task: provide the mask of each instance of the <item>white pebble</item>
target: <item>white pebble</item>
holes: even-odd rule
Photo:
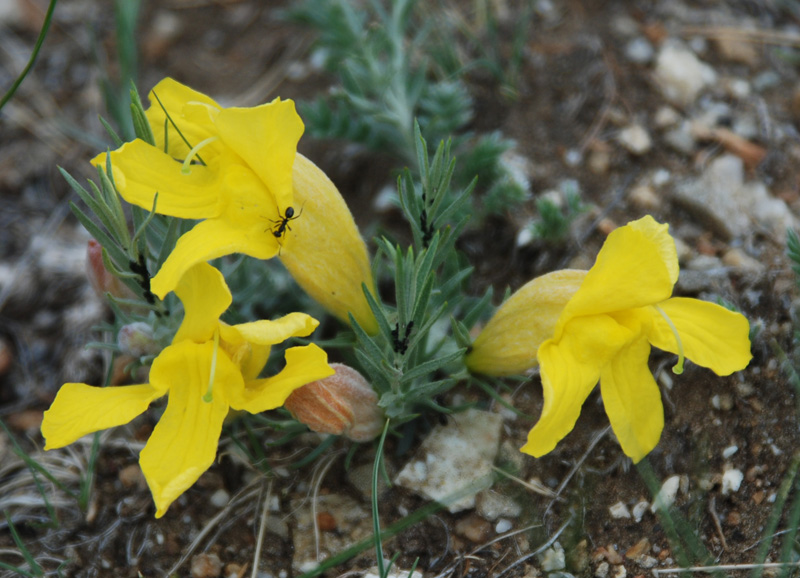
[[[506,519],[500,519],[495,526],[495,530],[497,534],[502,534],[509,531],[513,526],[512,522]]]
[[[739,489],[745,475],[739,469],[729,469],[723,473],[722,480],[722,494],[727,495],[732,492],[737,492]]]
[[[737,452],[739,448],[735,445],[731,445],[723,450],[722,455],[723,458],[726,459],[730,458],[732,456]]]
[[[624,518],[630,518],[631,514],[627,506],[621,501],[620,501],[609,507],[609,511],[612,517],[617,519]]]
[[[542,553],[540,557],[541,569],[546,572],[565,569],[565,553],[563,548],[557,541],[553,546]]]
[[[674,475],[665,480],[651,507],[651,511],[655,512],[661,509],[667,510],[674,502],[680,485],[680,476]]]
[[[224,489],[220,488],[212,494],[209,501],[213,507],[219,508],[223,508],[229,503],[230,497],[229,493]]]
[[[645,500],[643,500],[634,505],[632,511],[633,519],[637,522],[641,521],[644,515],[649,508],[651,504]]]
[[[618,142],[631,153],[638,156],[647,153],[652,147],[652,140],[646,129],[641,124],[633,124],[620,131],[617,138]]]

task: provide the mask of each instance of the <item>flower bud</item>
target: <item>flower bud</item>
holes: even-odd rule
[[[308,384],[293,391],[284,404],[296,419],[305,424],[313,431],[344,436],[356,442],[370,441],[381,433],[384,423],[384,412],[378,405],[378,397],[364,377],[356,370],[343,364],[333,363],[329,366],[335,370],[336,374]]]
[[[587,271],[569,270],[559,270],[534,279],[515,292],[496,312],[475,340],[471,350],[464,359],[469,371],[488,375],[503,376],[520,374],[536,366],[538,347],[553,335],[556,323],[564,307],[580,286]]]
[[[156,338],[152,327],[148,324],[144,322],[135,322],[124,326],[119,331],[117,337],[117,343],[121,352],[134,358],[138,358],[148,355],[157,355],[163,348]]]
[[[106,293],[110,293],[113,296],[122,299],[135,299],[136,297],[133,293],[121,280],[106,269],[102,256],[102,247],[96,240],[92,239],[88,241],[86,270],[89,281],[96,294],[104,300]]]

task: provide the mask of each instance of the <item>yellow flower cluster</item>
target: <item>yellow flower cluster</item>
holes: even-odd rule
[[[175,217],[200,220],[178,243],[152,281],[151,290],[162,299],[173,290],[184,304],[185,316],[171,344],[157,355],[150,372],[150,383],[102,389],[81,383],[64,384],[41,425],[47,449],[62,447],[89,433],[126,423],[146,410],[153,400],[168,394],[167,407],[140,456],[140,464],[155,501],[158,518],[213,463],[223,422],[231,409],[256,413],[279,407],[295,389],[334,374],[324,351],[314,344],[286,349],[284,370],[272,377],[258,378],[268,361],[271,346],[292,337],[310,335],[319,322],[304,313],[293,313],[274,321],[260,321],[230,326],[219,320],[233,299],[222,275],[206,261],[239,252],[262,260],[278,256],[303,289],[336,316],[347,321],[349,312],[369,334],[378,329],[361,287],[374,288],[366,247],[341,195],[323,172],[295,150],[304,128],[292,101],[276,101],[252,108],[223,108],[206,96],[167,77],[150,92],[151,107],[145,111],[155,138],[155,146],[138,139],[91,161],[104,168],[109,161],[115,186],[125,200],[142,208]]]

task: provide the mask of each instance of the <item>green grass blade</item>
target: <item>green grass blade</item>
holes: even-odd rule
[[[51,23],[57,0],[50,0],[49,6],[45,16],[44,21],[30,58],[26,66],[18,77],[0,101],[0,111],[4,107],[7,102],[11,99],[30,71],[33,67],[46,37]]]

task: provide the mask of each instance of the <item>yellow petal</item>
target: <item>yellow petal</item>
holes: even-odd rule
[[[752,358],[749,336],[749,322],[743,315],[729,310],[719,305],[690,298],[673,298],[658,304],[675,326],[680,337],[685,355],[696,364],[710,369],[720,376],[728,375],[736,371],[744,369]],[[653,327],[647,338],[653,346],[677,354],[679,353],[676,338],[668,324],[661,315],[651,309],[653,322]]]
[[[656,246],[662,261],[667,267],[672,285],[677,282],[679,274],[679,265],[676,246],[674,241],[668,232],[669,228],[669,224],[661,224],[655,221],[652,216],[648,215],[638,220],[628,223],[631,228],[641,232]]]
[[[142,141],[137,139],[110,153],[114,181],[121,196],[128,202],[148,210],[152,209],[154,196],[158,192],[157,212],[161,214],[192,219],[213,217],[219,214],[222,209],[219,201],[220,171],[210,166],[192,165],[190,174],[183,174],[181,162]],[[106,155],[102,153],[91,161],[93,165],[105,167]]]
[[[607,316],[599,315],[594,317],[573,319],[565,326],[561,339],[545,341],[538,349],[538,360],[540,364],[544,399],[541,417],[529,434],[527,443],[521,448],[522,452],[538,457],[551,451],[562,438],[572,430],[580,413],[581,406],[598,381],[602,368],[628,343],[637,336]]]
[[[538,277],[520,288],[499,308],[474,341],[471,351],[464,359],[469,370],[475,373],[500,376],[520,374],[536,365],[536,353],[542,342],[552,337],[556,323],[565,305],[577,290],[586,275],[586,271],[570,270],[560,270]]]
[[[216,219],[209,219],[199,223],[191,230],[182,236],[158,273],[151,281],[151,291],[162,299],[176,287],[182,275],[195,264],[234,253],[243,253],[259,259],[269,259],[277,253],[279,247],[277,241],[271,233],[263,230],[259,222],[252,222],[248,228],[243,228],[238,224]]]
[[[304,130],[303,124],[295,109],[294,101],[275,99],[273,102],[252,108],[236,108],[222,109],[216,119],[215,124],[224,143],[239,155],[259,177],[265,184],[275,199],[282,213],[292,203],[292,170],[297,148],[297,144]]]
[[[280,259],[300,286],[315,300],[337,317],[348,322],[348,311],[369,334],[377,333],[378,326],[362,291],[362,283],[374,294],[374,285],[366,247],[346,203],[334,185],[320,169],[299,153],[294,162],[294,207],[296,219],[291,221],[291,231],[287,231],[283,237]]]
[[[181,278],[175,290],[176,294],[183,303],[185,314],[184,318],[173,340],[173,344],[186,339],[199,343],[211,340],[214,333],[220,325],[219,319],[232,302],[232,296],[222,275],[218,270],[205,262],[201,262],[190,268]]]
[[[567,305],[556,329],[556,338],[564,323],[574,317],[607,313],[658,303],[670,297],[674,283],[674,264],[666,254],[665,245],[672,241],[664,230],[655,225],[651,227],[626,225],[617,229],[610,234],[599,253],[596,262],[587,274],[581,287]]]
[[[231,408],[256,413],[279,407],[294,390],[306,384],[334,374],[334,370],[327,364],[327,354],[320,348],[313,343],[307,346],[287,348],[285,355],[286,366],[280,373],[272,377],[252,381],[248,382],[241,396],[231,400]]]
[[[45,412],[41,428],[42,434],[46,441],[45,449],[52,449],[66,446],[87,434],[127,423],[146,410],[151,402],[164,394],[166,390],[145,384],[115,387],[95,387],[80,383],[67,383],[62,386],[50,408]]]
[[[265,344],[275,344],[280,343],[291,337],[304,337],[310,335],[320,323],[316,319],[304,313],[294,312],[275,320],[263,320],[232,326],[243,338],[252,343]]]
[[[176,158],[184,159],[192,147],[217,133],[211,121],[201,122],[203,118],[196,114],[187,115],[185,109],[189,105],[202,105],[219,110],[219,105],[209,97],[190,88],[170,78],[165,78],[154,87],[149,94],[150,106],[146,113],[152,129],[157,145],[163,150],[165,139],[165,129],[166,111],[177,127],[170,122],[166,122],[168,153]],[[188,141],[188,146],[184,140]]]
[[[255,379],[264,367],[269,357],[271,345],[281,343],[290,337],[310,335],[318,325],[318,321],[303,313],[292,313],[274,321],[264,320],[232,326],[223,323],[219,325],[222,339],[222,345],[229,354],[231,358],[240,368],[246,380]]]
[[[193,484],[214,461],[223,422],[229,410],[228,397],[231,392],[238,396],[244,385],[240,372],[223,352],[217,351],[211,402],[202,400],[208,389],[214,348],[214,343],[196,344],[187,340],[164,349],[151,371],[151,379],[171,382],[167,407],[140,456],[140,464],[157,506],[156,518],[163,516],[170,504]]]
[[[604,406],[614,432],[624,452],[637,463],[644,457],[658,444],[664,424],[664,418],[660,392],[648,367],[650,344],[643,338],[636,340],[622,349],[601,372],[600,383]]]

